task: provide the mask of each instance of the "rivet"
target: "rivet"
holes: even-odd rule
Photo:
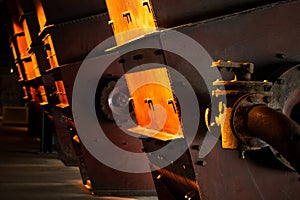
[[[191,149],[195,150],[199,150],[200,148],[200,146],[198,145],[192,145]]]
[[[286,59],[286,55],[282,53],[277,53],[276,56],[277,58],[282,59]]]
[[[134,60],[139,60],[143,59],[143,55],[139,54],[134,56],[133,57]]]
[[[283,79],[278,79],[276,82],[281,85],[283,85],[285,82],[285,80]]]
[[[163,50],[159,49],[159,50],[154,51],[154,55],[158,55],[156,56],[161,55],[163,54]]]
[[[161,175],[159,175],[155,178],[158,180],[163,176]]]
[[[207,164],[204,160],[200,160],[199,162],[198,160],[196,164],[202,166],[206,166]]]
[[[120,59],[119,62],[120,63],[122,64],[125,63],[125,59]]]
[[[245,159],[245,150],[241,150],[239,157],[241,159]]]
[[[248,98],[247,96],[247,101],[251,103],[255,102],[253,101],[255,100],[253,96],[249,96]]]
[[[265,103],[270,103],[271,102],[271,98],[267,96],[266,95],[263,99]]]

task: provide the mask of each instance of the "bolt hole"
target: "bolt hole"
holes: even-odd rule
[[[281,158],[282,157],[280,153],[276,153],[276,157]]]
[[[277,58],[282,59],[286,59],[286,55],[282,53],[277,53],[276,56]]]
[[[206,166],[207,164],[204,160],[200,160],[199,162],[198,160],[196,164],[202,166]]]
[[[293,108],[291,112],[291,117],[290,115],[291,119],[292,119],[297,123],[300,125],[300,102],[296,104]]]
[[[283,79],[278,79],[277,82],[278,84],[283,85],[285,82],[285,80]]]
[[[159,50],[154,51],[154,55],[159,56],[157,55],[162,55],[163,54],[163,50],[159,49]]]
[[[118,62],[121,64],[125,63],[125,59],[120,59]]]

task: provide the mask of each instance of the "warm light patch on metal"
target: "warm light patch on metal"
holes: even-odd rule
[[[108,10],[110,18],[109,24],[112,28],[114,32],[115,38],[118,45],[122,45],[136,38],[138,38],[149,33],[156,32],[157,28],[155,17],[152,8],[151,2],[147,0],[132,0],[128,1],[118,0],[106,0],[106,3]]]
[[[231,126],[231,122],[230,117],[232,112],[232,108],[231,107],[227,107],[224,103],[220,102],[219,103],[219,116],[215,117],[215,120],[218,126],[221,126],[222,145],[222,148],[227,149],[237,149],[238,147],[238,141],[233,132]]]
[[[54,44],[53,42],[50,34],[47,34],[43,40],[45,48],[45,50],[47,54],[47,58],[50,64],[50,67],[53,68],[58,67],[59,65],[56,55],[55,48],[54,49]]]
[[[41,97],[41,103],[39,104],[43,105],[47,105],[48,103],[47,95],[46,94],[45,87],[44,86],[40,86],[38,89],[39,93]]]
[[[46,94],[45,87],[43,86],[39,86],[38,88],[31,87],[29,88],[30,90],[31,97],[33,102],[34,101],[40,104],[41,105],[47,105],[48,103],[47,97]],[[26,92],[25,95],[27,94],[26,87],[24,88]]]
[[[62,80],[58,81],[55,81],[55,85],[57,90],[57,94],[59,98],[60,104],[57,104],[56,106],[64,108],[70,105],[69,104],[69,103],[67,98],[65,89],[64,84]]]
[[[182,126],[181,128],[180,117],[177,101],[172,90],[167,68],[159,68],[131,73],[125,75],[131,98],[131,100],[135,113],[138,126],[128,130],[136,133],[150,137],[156,138],[165,141],[183,137]]]

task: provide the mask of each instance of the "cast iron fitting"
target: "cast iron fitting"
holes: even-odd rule
[[[286,71],[275,81],[273,86],[271,90],[272,94],[272,100],[269,105],[271,107],[277,110],[281,110],[284,114],[288,116],[299,124],[300,124],[300,78],[299,80],[300,74],[300,65],[298,65],[292,68],[291,68]]]
[[[216,86],[216,90],[213,91],[213,95],[217,97],[223,94],[238,97],[238,98],[246,94],[258,92],[261,93],[269,93],[272,87],[272,83],[267,81],[216,81],[212,83],[215,88]]]
[[[266,93],[250,93],[243,96],[239,99],[236,102],[233,107],[231,118],[231,126],[233,130],[233,132],[238,139],[242,145],[247,147],[246,150],[258,150],[260,149],[268,146],[268,144],[264,141],[259,138],[255,137],[249,133],[249,131],[247,127],[248,114],[249,110],[256,106],[260,105],[264,105],[267,106],[267,105],[270,100],[270,94]]]
[[[217,67],[219,70],[221,72],[225,70],[228,71],[233,72],[235,76],[235,80],[240,81],[250,81],[251,79],[251,74],[253,74],[254,70],[254,65],[253,63],[245,62],[233,62],[229,61],[225,62],[221,60],[217,60],[219,61],[213,62],[211,67]]]
[[[287,159],[294,168],[300,175],[300,126],[295,122],[282,113],[275,110],[266,106],[261,105],[253,107],[248,113],[247,121],[247,125],[250,135],[261,139],[268,143]]]

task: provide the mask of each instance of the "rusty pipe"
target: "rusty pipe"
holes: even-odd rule
[[[275,110],[266,106],[255,106],[249,111],[248,116],[247,125],[250,132],[251,136],[257,137],[263,140],[269,144],[285,157],[300,175],[300,126],[295,122],[282,113]]]

